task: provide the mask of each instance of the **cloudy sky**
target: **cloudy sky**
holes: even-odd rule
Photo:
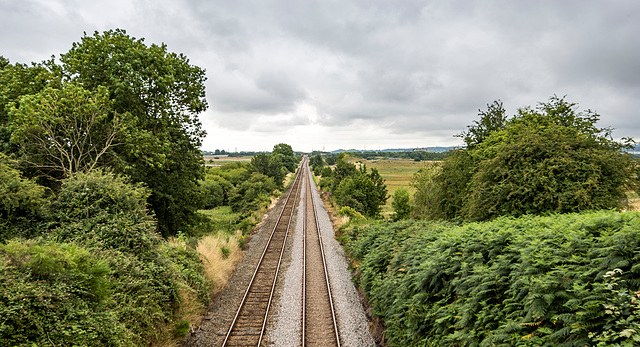
[[[460,145],[460,140],[452,136],[464,130],[491,101],[501,98],[509,114],[526,105],[533,106],[555,94],[601,114],[600,125],[614,127],[614,137],[640,137],[640,1],[542,0],[529,1],[383,0],[340,1],[336,0],[259,0],[239,1],[215,0],[0,0],[0,53],[13,63],[39,61],[67,52],[85,33],[120,28],[148,43],[166,43],[169,50],[186,54],[192,63],[206,69],[209,110],[199,116],[208,134],[203,143],[203,150],[270,150],[276,143],[288,143],[297,151],[347,148],[372,149]]]

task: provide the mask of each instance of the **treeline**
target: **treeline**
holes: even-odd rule
[[[314,152],[312,155],[321,154],[327,162],[332,163],[328,165],[333,165],[338,157],[343,153],[348,156],[360,158],[368,160],[387,158],[408,159],[416,161],[440,161],[445,159],[450,155],[450,151],[440,152],[436,152],[420,151],[387,152],[381,151],[351,151],[343,152],[339,154]]]
[[[286,144],[277,144],[270,154],[260,153],[253,157],[250,163],[237,162],[225,164],[219,167],[207,167],[204,179],[201,183],[202,194],[204,198],[203,209],[210,209],[222,206],[230,206],[235,213],[247,214],[259,209],[260,205],[269,202],[274,191],[284,188],[283,183],[287,174],[295,172],[297,164],[301,158],[295,155],[290,145]]]
[[[348,161],[349,157],[347,153],[341,153],[335,160],[335,168],[333,169],[325,165],[325,160],[319,153],[310,158],[310,165],[313,171],[316,176],[322,176],[318,185],[322,190],[327,191],[332,195],[329,198],[336,202],[339,206],[355,210],[359,214],[373,218],[379,217],[381,211],[381,207],[386,203],[387,197],[387,188],[382,178],[376,169],[371,169],[370,172],[364,164],[359,167]],[[331,157],[326,161],[333,162],[333,158]]]
[[[640,284],[638,280],[640,245],[640,214],[636,212],[615,212],[628,209],[630,194],[637,194],[640,187],[640,164],[629,152],[634,140],[613,141],[611,129],[595,127],[600,116],[593,111],[577,112],[577,105],[554,96],[535,108],[525,107],[509,118],[498,100],[479,113],[480,118],[459,135],[467,146],[454,150],[444,161],[427,165],[413,177],[413,198],[404,190],[397,190],[392,202],[395,220],[408,219],[396,223],[378,222],[354,218],[342,228],[343,241],[351,257],[357,280],[377,315],[387,327],[384,334],[390,346],[445,345],[476,346],[480,345],[631,346],[640,343]]]

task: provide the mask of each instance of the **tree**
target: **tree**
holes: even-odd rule
[[[34,64],[30,66],[18,63],[11,65],[7,59],[0,57],[0,151],[9,154],[17,152],[17,148],[9,142],[13,130],[9,126],[9,109],[20,106],[20,100],[21,96],[36,94],[48,86],[54,88],[60,88],[61,76],[56,71],[55,65],[50,61],[42,64]]]
[[[503,129],[507,123],[506,111],[504,110],[502,101],[496,100],[491,104],[487,104],[487,110],[485,111],[478,110],[478,116],[480,116],[480,121],[474,121],[472,125],[468,126],[468,131],[462,133],[455,136],[463,138],[467,146],[468,147],[472,147],[481,143],[493,132]]]
[[[336,200],[340,206],[349,206],[361,213],[368,216],[375,217],[379,216],[382,205],[386,204],[387,197],[387,190],[383,179],[376,169],[372,169],[369,175],[365,165],[361,169],[342,179],[334,191]]]
[[[452,219],[457,218],[484,220],[503,215],[512,215],[573,212],[596,209],[624,208],[627,203],[626,192],[640,188],[637,162],[625,150],[631,147],[632,140],[615,141],[611,139],[611,129],[595,127],[600,115],[591,111],[577,112],[577,104],[566,102],[564,97],[552,96],[548,103],[540,103],[536,109],[525,107],[502,128],[482,135],[482,140],[464,149],[455,151],[443,164],[440,170],[430,175],[417,175],[415,200],[432,204],[418,207],[423,217]]]
[[[229,204],[234,212],[246,212],[258,209],[260,203],[269,201],[269,197],[271,194],[277,187],[272,178],[262,174],[255,172],[249,177],[249,179],[239,184],[232,192],[229,198]]]
[[[272,178],[278,187],[282,186],[284,178],[286,175],[286,169],[282,162],[283,155],[271,153],[273,154],[260,153],[252,158],[251,162],[251,166],[254,171]]]
[[[61,56],[62,68],[67,79],[74,81],[89,90],[95,91],[101,86],[108,90],[113,110],[119,114],[129,113],[137,121],[131,128],[131,141],[117,149],[117,154],[124,160],[124,165],[118,169],[132,177],[135,181],[145,183],[151,190],[149,201],[158,219],[158,228],[165,236],[188,230],[198,207],[197,199],[191,198],[198,190],[198,181],[203,175],[202,156],[199,149],[204,132],[196,115],[206,110],[205,87],[205,73],[201,68],[191,65],[185,55],[168,52],[166,45],[145,45],[144,40],[131,37],[123,30],[118,29],[84,36],[79,43],[74,43],[69,52]]]
[[[49,87],[35,94],[22,96],[20,100],[20,107],[10,109],[10,125],[13,129],[12,142],[18,144],[23,155],[22,160],[52,178],[65,178],[76,172],[86,172],[111,165],[116,158],[115,151],[117,146],[123,146],[130,121],[127,114],[119,115],[112,112],[106,89],[101,86],[93,93],[73,83],[67,83],[60,90]]]
[[[410,194],[406,189],[401,187],[397,189],[394,193],[392,202],[392,206],[394,213],[391,217],[396,221],[409,218],[411,213],[412,208],[410,202]]]
[[[282,143],[275,145],[271,154],[273,156],[281,155],[282,165],[290,172],[295,172],[297,160],[291,146],[287,144]]]
[[[475,219],[486,219],[501,215],[519,215],[527,213],[559,212],[563,213],[589,210],[623,208],[627,206],[626,191],[639,189],[637,164],[628,153],[623,152],[627,145],[610,140],[610,129],[599,129],[595,125],[600,116],[590,111],[585,114],[576,112],[576,104],[566,102],[563,98],[552,97],[549,103],[540,104],[537,110],[522,109],[508,127],[489,136],[483,144],[479,145],[474,154],[478,163],[477,170],[469,183],[469,193],[464,212],[468,217]]]
[[[322,170],[324,167],[324,161],[321,154],[316,154],[316,155],[310,158],[309,163],[312,169],[313,173],[317,176],[321,174]]]

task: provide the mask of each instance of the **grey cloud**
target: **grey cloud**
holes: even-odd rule
[[[629,0],[606,2],[592,0],[532,1],[402,0],[310,1],[260,0],[238,1],[169,0],[119,1],[124,13],[107,10],[109,2],[49,1],[47,7],[36,1],[13,2],[0,0],[0,31],[11,34],[0,37],[1,53],[15,62],[37,61],[65,51],[86,32],[120,26],[137,37],[145,37],[148,43],[166,41],[170,50],[184,53],[208,71],[207,92],[211,109],[202,117],[221,128],[248,132],[247,141],[293,132],[296,127],[317,126],[334,134],[333,143],[345,143],[345,136],[365,143],[370,132],[361,128],[380,129],[375,135],[396,142],[431,141],[454,142],[453,136],[477,118],[477,111],[496,99],[500,98],[511,115],[520,107],[547,100],[551,94],[568,95],[567,99],[602,113],[602,125],[617,128],[613,136],[633,136],[640,132],[640,118],[636,114],[640,106],[640,42],[636,39],[640,28],[640,2]]]

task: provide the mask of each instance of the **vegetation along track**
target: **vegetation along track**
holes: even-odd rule
[[[326,263],[322,238],[319,228],[317,213],[311,192],[310,175],[307,161],[303,166],[306,187],[305,191],[303,221],[304,228],[303,263],[302,328],[302,346],[340,346],[340,341]]]
[[[302,169],[298,169],[298,174],[288,195],[287,200],[278,218],[276,225],[272,231],[269,239],[232,323],[221,346],[260,346],[263,340],[267,319],[284,250],[298,196],[300,191],[302,179]]]

